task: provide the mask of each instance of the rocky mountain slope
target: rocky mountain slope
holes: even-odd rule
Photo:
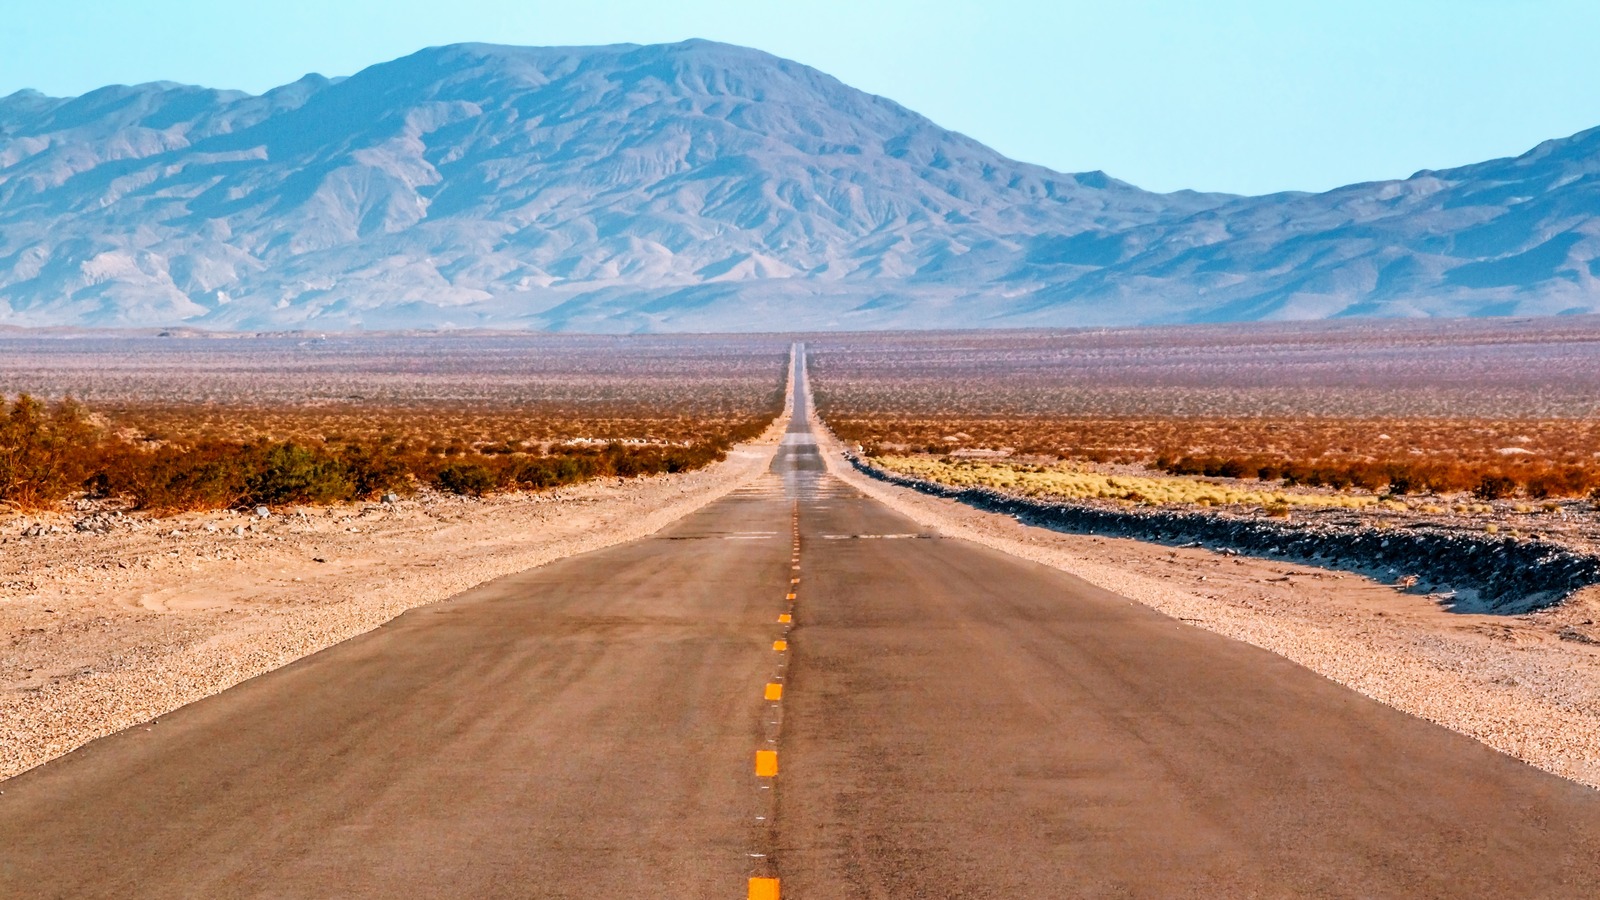
[[[1448,170],[1419,172],[1408,179],[1346,186],[1326,193],[1242,198],[1190,217],[1174,226],[1166,223],[1130,229],[1107,239],[1103,268],[1040,292],[1036,311],[1064,304],[1121,310],[1142,321],[1233,321],[1267,319],[1311,319],[1338,316],[1474,316],[1600,312],[1600,127],[1565,139],[1548,141],[1520,156]]]
[[[190,325],[214,328],[507,327],[598,331],[751,330],[1117,323],[1332,316],[1539,313],[1600,309],[1596,131],[1547,144],[1520,158],[1312,195],[1151,194],[1097,172],[1069,175],[1012,161],[887,100],[854,90],[811,68],[746,49],[694,40],[677,45],[544,48],[462,45],[429,49],[340,80],[311,76],[259,96],[164,83],[109,87],[72,99],[24,92],[0,99],[0,325]]]

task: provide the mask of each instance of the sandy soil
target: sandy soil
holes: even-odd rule
[[[817,425],[831,472],[925,526],[1065,571],[1182,620],[1277,653],[1328,678],[1399,709],[1456,730],[1543,769],[1600,788],[1600,640],[1592,636],[1600,611],[1600,587],[1584,590],[1556,608],[1519,616],[1452,613],[1434,602],[1358,576],[1306,566],[1193,549],[1178,549],[1130,540],[1058,533],[868,478],[847,465],[839,442]]]
[[[509,495],[477,500],[427,493],[392,504],[276,511],[268,518],[219,513],[114,522],[106,533],[77,532],[72,516],[20,518],[0,523],[0,632],[8,643],[0,660],[0,778],[10,777],[102,736],[141,723],[385,623],[408,609],[450,597],[480,583],[562,558],[645,536],[764,473],[776,449],[786,415],[761,438],[732,451],[726,461],[696,472],[643,479],[594,482],[545,494]]]

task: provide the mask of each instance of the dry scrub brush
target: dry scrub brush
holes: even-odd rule
[[[363,499],[429,485],[469,495],[511,489],[541,489],[598,477],[682,471],[719,459],[730,445],[758,433],[781,409],[789,342],[775,337],[610,337],[494,333],[423,335],[219,335],[188,338],[126,335],[55,337],[0,334],[0,503],[42,509],[80,493],[143,509],[170,510]]]
[[[1589,496],[1600,486],[1600,421],[1256,419],[1061,419],[1045,417],[990,419],[832,415],[828,421],[840,436],[879,453],[921,452],[938,454],[977,449],[1002,451],[1015,456],[1144,466],[1177,475],[1256,479],[1267,482],[1397,494],[1470,492],[1484,500],[1523,495],[1536,499]]]
[[[428,431],[429,416],[414,410],[397,437],[381,412],[354,411],[343,417],[322,410],[302,420],[286,410],[229,416],[229,437],[218,436],[200,420],[216,411],[165,408],[155,416],[92,417],[83,405],[68,400],[49,406],[25,395],[8,404],[0,397],[0,502],[22,509],[47,508],[74,496],[121,501],[136,509],[167,511],[245,507],[263,504],[319,504],[372,498],[387,492],[408,492],[425,484],[472,496],[511,489],[544,489],[605,476],[629,477],[691,470],[723,458],[729,446],[757,435],[781,408],[781,392],[772,392],[742,414],[713,417],[669,416],[647,421],[584,422],[578,430],[610,437],[576,445],[559,440],[571,428],[531,422],[510,412],[491,416],[486,424],[456,412],[443,433]],[[283,436],[261,433],[263,422]],[[497,433],[494,442],[473,438]],[[632,430],[628,443],[616,436]]]
[[[824,336],[808,343],[818,411],[842,437],[889,455],[995,449],[1017,457],[1139,466],[1178,475],[1256,479],[1275,487],[1300,485],[1377,493],[1471,493],[1484,500],[1521,495],[1536,499],[1590,496],[1600,485],[1600,317],[1526,321],[1314,323],[1157,329]]]

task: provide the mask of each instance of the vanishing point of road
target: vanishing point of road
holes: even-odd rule
[[[0,897],[796,898],[1327,897],[1580,897],[1600,892],[1600,794],[1529,767],[1454,733],[1387,708],[1269,653],[1181,623],[1060,572],[925,531],[828,474],[807,426],[803,369],[794,373],[795,415],[769,474],[653,536],[495,581],[307,658],[0,784]]]

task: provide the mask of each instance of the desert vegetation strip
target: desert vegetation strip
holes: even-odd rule
[[[79,498],[116,509],[159,512],[367,500],[427,488],[478,496],[498,491],[547,489],[595,478],[682,472],[719,460],[730,446],[758,434],[783,406],[782,374],[786,348],[767,341],[576,339],[438,336],[323,339],[5,339],[0,365],[0,507],[44,511]]]
[[[1253,480],[1265,488],[1319,487],[1396,496],[1461,494],[1475,500],[1585,498],[1600,485],[1600,320],[1487,321],[1447,323],[1367,322],[1216,327],[832,337],[812,342],[818,407],[839,438],[864,446],[869,455],[975,453],[1141,467],[1155,472]]]
[[[1364,419],[1086,417],[1037,415],[1012,417],[910,416],[885,411],[871,414],[842,413],[836,417],[839,435],[863,446],[872,455],[915,454],[988,456],[1040,461],[1063,460],[1139,468],[1151,473],[1242,480],[1261,490],[1324,488],[1364,495],[1420,499],[1458,493],[1474,501],[1594,499],[1600,486],[1600,420]]]
[[[471,445],[428,443],[385,435],[372,439],[346,437],[228,440],[175,436],[163,439],[127,439],[108,426],[97,426],[90,411],[71,401],[48,406],[24,394],[8,405],[0,402],[0,502],[25,511],[53,508],[68,500],[104,501],[118,508],[159,512],[300,504],[324,504],[376,499],[389,493],[408,494],[429,486],[455,494],[479,496],[498,491],[548,489],[600,477],[627,477],[688,471],[721,459],[733,444],[753,438],[772,420],[776,408],[753,413],[741,420],[692,422],[685,430],[695,436],[676,440],[608,440],[582,444],[524,441]]]

